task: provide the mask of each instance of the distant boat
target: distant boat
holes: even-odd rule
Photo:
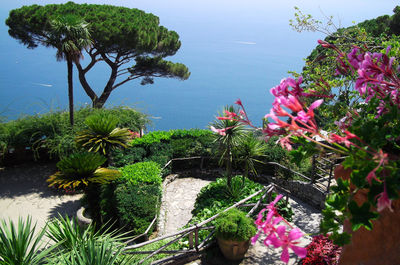
[[[235,43],[249,45],[255,45],[256,43],[256,42],[242,41],[235,41]]]
[[[49,84],[37,83],[32,83],[32,84],[46,87],[51,87],[54,85]]]

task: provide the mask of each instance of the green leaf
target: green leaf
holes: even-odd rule
[[[360,208],[355,201],[351,201],[348,206],[351,214],[352,216],[350,220],[352,225],[352,230],[355,231],[359,229],[360,227],[364,226],[367,230],[371,230],[372,228],[372,220],[379,218],[379,214],[375,212],[371,212],[370,210],[371,206],[369,202],[365,202]]]

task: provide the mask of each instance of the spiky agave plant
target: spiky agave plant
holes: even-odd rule
[[[115,116],[108,114],[102,113],[98,113],[88,117],[85,122],[88,127],[89,128],[78,133],[76,137],[76,141],[77,145],[86,149],[91,152],[101,153],[107,157],[111,149],[118,148],[127,148],[127,143],[130,138],[130,131],[126,128],[117,128],[118,120]]]

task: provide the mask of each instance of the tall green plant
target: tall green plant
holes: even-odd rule
[[[236,150],[236,156],[239,162],[243,163],[244,167],[243,181],[243,185],[245,178],[247,178],[250,172],[257,174],[256,168],[255,167],[255,163],[262,163],[258,158],[264,155],[267,147],[264,143],[256,138],[252,133],[248,133],[245,137],[242,138],[238,147]]]
[[[233,113],[237,114],[239,112],[233,105],[224,107],[223,113],[219,114],[217,119],[212,123],[211,127],[213,130],[223,132],[216,134],[216,139],[215,141],[219,143],[220,147],[220,159],[219,161],[220,165],[225,165],[226,169],[227,184],[230,188],[231,184],[233,155],[233,149],[237,148],[240,144],[240,140],[244,135],[245,127],[240,121],[227,118],[229,113]]]
[[[83,59],[82,50],[89,47],[92,43],[88,28],[88,24],[78,17],[69,14],[50,21],[51,28],[48,40],[46,41],[46,45],[58,48],[56,53],[57,60],[61,60],[65,59],[67,61],[68,77],[68,93],[69,103],[70,123],[72,127],[74,124],[74,114],[73,91],[73,63],[79,62],[82,57]]]
[[[10,219],[8,223],[4,220],[1,220],[0,225],[0,265],[31,265],[42,264],[46,257],[55,246],[44,250],[40,250],[41,246],[41,241],[45,231],[44,229],[35,235],[36,224],[32,226],[31,217],[28,217],[25,223],[20,217],[18,220],[18,224],[16,227]]]

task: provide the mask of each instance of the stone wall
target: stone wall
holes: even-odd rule
[[[293,195],[307,203],[318,209],[323,209],[325,201],[326,195],[325,191],[324,191],[309,183],[301,181],[295,180],[289,180],[279,179],[271,177],[266,177],[269,181],[274,183],[281,187],[290,191]]]

